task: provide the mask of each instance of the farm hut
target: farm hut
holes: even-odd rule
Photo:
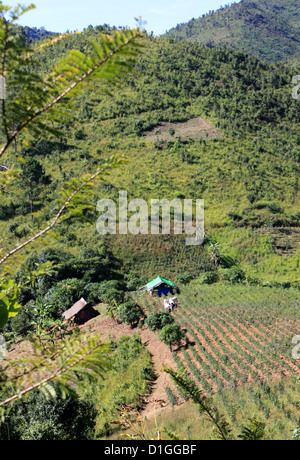
[[[78,325],[83,325],[83,324],[97,316],[98,316],[98,314],[91,305],[89,305],[83,298],[78,301],[78,302],[74,304],[72,308],[71,308],[65,312],[64,312],[62,316],[68,321],[74,318],[74,322]]]
[[[175,288],[176,290],[175,284],[171,281],[168,280],[161,277],[157,277],[146,285],[146,290],[147,288],[148,292],[152,293],[157,290],[157,295],[158,297],[167,296],[170,294],[174,294]]]

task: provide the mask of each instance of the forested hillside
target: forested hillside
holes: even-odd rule
[[[176,26],[167,33],[168,37],[182,40],[186,40],[205,44],[210,47],[226,45],[231,48],[253,55],[270,62],[299,62],[300,56],[300,8],[299,3],[292,0],[242,0],[242,1],[223,7],[215,12],[211,12],[201,17]]]
[[[57,35],[57,33],[48,31],[43,27],[38,28],[25,26],[26,27],[21,27],[24,32],[29,42],[41,40],[48,38],[52,36]]]
[[[299,208],[299,125],[300,103],[292,98],[292,78],[295,71],[282,65],[269,65],[241,53],[184,42],[175,44],[164,38],[157,39],[148,37],[145,41],[145,50],[136,68],[136,72],[118,92],[112,93],[112,97],[101,94],[99,86],[87,87],[82,96],[73,101],[74,133],[70,136],[67,128],[60,139],[32,139],[28,133],[22,144],[16,144],[16,155],[11,151],[9,163],[13,163],[20,154],[25,157],[24,174],[20,180],[21,190],[9,195],[1,202],[0,215],[2,220],[1,237],[6,247],[29,233],[32,226],[40,226],[42,221],[53,213],[53,204],[60,184],[83,171],[88,171],[103,158],[116,153],[122,153],[130,162],[95,190],[94,205],[103,197],[118,199],[119,190],[127,190],[129,199],[180,198],[204,198],[207,242],[218,241],[222,251],[229,256],[251,276],[266,281],[289,282],[298,280],[299,249],[298,242]],[[194,277],[203,270],[211,269],[206,248],[186,248],[184,239],[172,236],[125,236],[114,235],[106,238],[111,251],[118,255],[121,265],[137,271],[142,276],[151,276],[153,272],[160,269],[175,276],[188,270]],[[85,246],[100,247],[103,239],[95,230],[97,215],[95,211],[90,225],[85,224],[85,238],[81,232],[81,224],[74,222],[67,233],[61,229],[59,246],[75,254]],[[88,49],[89,39],[97,39],[98,29],[89,28],[85,33],[71,37],[44,52],[38,59],[41,72],[70,48]],[[163,122],[170,124],[169,140],[160,139],[159,133]],[[197,120],[186,138],[182,137],[187,120]],[[28,184],[25,175],[32,172],[33,181]],[[208,131],[202,131],[202,120],[206,120]]]

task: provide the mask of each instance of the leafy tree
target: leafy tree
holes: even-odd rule
[[[98,284],[97,294],[101,302],[106,303],[110,305],[115,305],[115,302],[120,303],[124,301],[124,285],[121,281],[117,280],[106,280]]]
[[[174,324],[170,324],[165,326],[161,329],[161,330],[159,334],[159,340],[160,340],[164,343],[169,346],[170,352],[172,352],[172,346],[176,345],[180,347],[181,341],[185,338],[185,334],[184,332],[178,325]]]
[[[76,278],[72,279],[68,279],[58,283],[52,288],[49,290],[43,299],[43,303],[49,306],[49,310],[51,311],[53,319],[61,317],[62,313],[69,309],[83,296],[83,291],[85,284],[80,280]]]
[[[146,284],[146,277],[144,280],[143,278],[141,279],[139,275],[134,271],[130,271],[129,273],[125,275],[126,283],[126,289],[129,291],[135,291],[139,289],[144,284]]]
[[[0,440],[88,440],[93,438],[93,434],[97,412],[94,406],[86,401],[80,401],[76,395],[70,395],[65,399],[58,397],[55,401],[51,400],[46,400],[41,393],[35,391],[30,394],[25,404],[22,400],[12,407],[3,423],[0,423]]]
[[[118,309],[118,316],[121,321],[131,326],[131,328],[143,318],[144,318],[144,314],[142,310],[135,302],[129,301],[120,305]]]
[[[17,27],[21,29],[19,33],[23,33],[26,37],[29,42],[34,41],[38,41],[42,39],[48,38],[51,36],[59,36],[57,35],[59,34],[48,31],[43,27],[38,28],[36,27],[31,27],[25,26],[23,27],[19,26]]]
[[[50,180],[49,176],[46,176],[45,171],[43,167],[39,161],[31,157],[29,157],[24,159],[21,164],[21,171],[17,183],[22,191],[22,197],[27,196],[29,201],[30,213],[32,214],[34,210],[34,202],[38,197],[41,191],[41,184],[49,184]]]
[[[32,307],[32,303],[29,302],[29,303],[22,308],[21,308],[19,313],[15,317],[10,319],[9,325],[9,329],[13,331],[17,336],[21,336],[26,337],[29,332],[33,330],[34,325],[33,327],[34,313]]]
[[[145,322],[148,328],[152,331],[160,330],[164,328],[166,326],[174,323],[175,321],[174,317],[167,312],[159,312],[157,313],[153,313],[148,316]]]

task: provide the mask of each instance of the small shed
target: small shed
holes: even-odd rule
[[[72,306],[70,309],[65,312],[64,312],[62,316],[68,321],[74,318],[74,322],[78,325],[82,325],[84,324],[91,319],[95,318],[98,314],[91,305],[87,302],[82,298]]]
[[[170,294],[174,294],[174,290],[176,289],[175,284],[171,281],[158,276],[158,277],[153,280],[146,285],[147,290],[151,293],[155,290],[157,290],[157,296],[160,297],[163,295],[167,296]]]

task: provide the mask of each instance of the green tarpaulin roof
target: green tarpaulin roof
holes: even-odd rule
[[[167,284],[173,287],[175,287],[174,283],[168,280],[164,279],[160,277],[157,277],[157,278],[153,280],[147,284],[147,288],[149,291],[152,287],[153,288],[157,287],[162,284]]]

